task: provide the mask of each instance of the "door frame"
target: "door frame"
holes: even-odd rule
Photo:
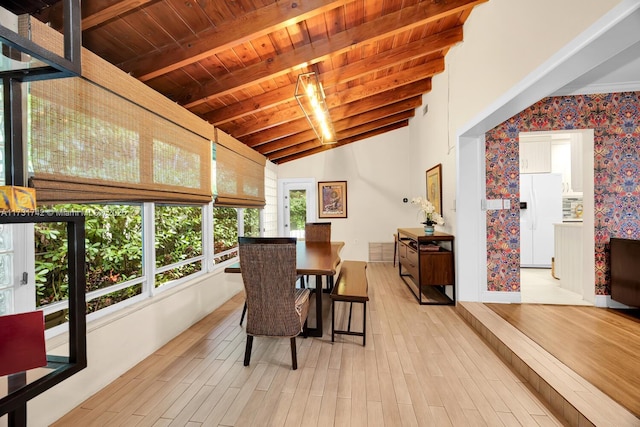
[[[285,211],[284,207],[285,203],[284,196],[286,190],[291,189],[303,189],[307,191],[307,222],[312,222],[316,221],[317,203],[317,187],[315,178],[285,178],[277,180],[277,195],[278,211],[277,215],[278,229],[278,235],[282,236],[286,236],[284,224],[285,222]]]

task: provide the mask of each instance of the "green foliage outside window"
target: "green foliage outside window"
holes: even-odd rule
[[[85,216],[86,278],[86,292],[97,290],[138,277],[142,276],[142,224],[141,207],[136,205],[95,205],[65,204],[41,208],[64,213],[82,212]],[[40,307],[51,303],[68,299],[68,285],[66,223],[41,223],[35,225],[35,254],[36,306]],[[140,293],[134,286],[91,301],[86,304],[88,313],[123,300]]]
[[[142,213],[140,205],[97,205],[65,204],[42,208],[62,212],[81,212],[85,214],[86,276],[86,293],[100,289],[142,276]],[[156,206],[156,266],[163,266],[201,255],[202,251],[202,211],[200,207],[182,206]],[[38,307],[68,299],[66,224],[52,223],[43,223],[35,225],[35,238],[36,304]],[[135,285],[92,300],[87,303],[87,312],[92,312],[104,307],[114,304],[141,293],[141,285]],[[195,262],[157,275],[158,285],[200,271],[201,263]]]
[[[237,247],[238,241],[238,220],[237,211],[235,208],[227,207],[214,207],[213,221],[214,243],[214,253],[218,254],[227,250]],[[233,257],[235,255],[229,255],[222,257],[215,257],[217,263]]]
[[[290,228],[292,231],[305,229],[307,205],[306,204],[306,190],[292,190],[289,194],[290,222]]]
[[[198,206],[182,206],[156,205],[155,226],[156,266],[161,267],[202,255],[202,208]],[[201,270],[201,262],[196,262],[172,269],[163,273],[156,275],[156,287],[171,280],[175,280]]]
[[[85,216],[86,274],[86,293],[101,289],[142,276],[143,243],[142,230],[142,205],[107,205],[65,204],[52,206],[42,206],[41,209],[65,213],[82,212]],[[202,210],[200,206],[184,206],[156,205],[155,232],[156,267],[161,267],[202,255],[203,251],[202,220]],[[68,300],[67,244],[65,223],[42,223],[35,225],[36,306],[41,307],[51,303]],[[214,208],[214,251],[218,253],[237,247],[238,233],[238,217],[236,208]],[[92,312],[140,294],[143,290],[140,283],[91,300],[87,304],[87,313]],[[156,286],[201,270],[203,262],[198,261],[155,275]],[[259,236],[259,209],[243,209],[245,236]],[[217,257],[217,262],[234,257],[234,253],[221,258]]]
[[[244,236],[251,237],[260,237],[259,218],[259,210],[256,208],[243,208]]]

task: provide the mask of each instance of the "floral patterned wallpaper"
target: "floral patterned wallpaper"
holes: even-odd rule
[[[605,247],[611,237],[620,237],[640,239],[640,92],[616,93],[545,98],[486,133],[486,199],[511,198],[511,210],[487,211],[487,239],[488,291],[520,291],[519,264],[520,260],[519,167],[519,132],[589,129],[594,129],[594,203],[596,295],[609,295],[608,266]]]

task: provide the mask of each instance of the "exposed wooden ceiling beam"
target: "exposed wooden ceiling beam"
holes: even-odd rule
[[[302,151],[297,154],[274,161],[274,163],[280,164],[305,157],[342,146],[381,134],[404,127],[408,126],[408,119],[406,121],[395,123],[385,127],[374,130],[370,132],[352,137],[335,145],[325,145],[306,151]]]
[[[287,73],[302,69],[305,65],[322,61],[333,55],[344,53],[355,48],[446,17],[460,12],[466,8],[472,7],[487,0],[452,0],[446,3],[437,3],[423,2],[383,16],[346,31],[340,32],[331,38],[312,43],[282,54],[271,56],[263,61],[221,76],[203,85],[189,85],[176,94],[171,95],[172,99],[187,108],[191,108],[211,98],[228,94],[248,87]]]
[[[456,27],[414,42],[391,49],[383,55],[376,55],[321,74],[319,78],[326,89],[334,85],[354,80],[370,73],[378,71],[443,50],[463,40],[463,34],[462,27]],[[295,83],[224,107],[203,116],[206,120],[217,126],[274,106],[293,100],[293,95],[295,88]]]
[[[82,17],[81,26],[83,31],[88,30],[110,20],[123,15],[139,7],[157,0],[120,0],[101,10],[90,15],[86,14]],[[37,14],[38,17],[51,25],[55,29],[61,30],[63,26],[62,18],[63,16],[63,2],[61,1],[48,8],[43,10],[41,14]]]
[[[312,130],[307,130],[293,134],[287,133],[288,129],[286,125],[265,131],[242,140],[243,143],[257,150],[268,153],[289,147],[316,138]],[[334,123],[334,129],[338,132],[345,130],[353,126],[358,126],[371,121],[375,121],[405,111],[411,111],[420,106],[423,98],[419,95],[395,103],[377,108],[372,108],[367,111],[357,115],[339,120]]]
[[[383,106],[393,104],[399,101],[414,97],[430,91],[431,87],[431,79],[426,79],[371,96],[337,107],[330,111],[331,116],[335,126],[335,122],[355,115],[362,114]],[[282,137],[307,130],[311,127],[305,117],[265,130],[260,131],[261,142],[266,140],[265,133],[274,130],[274,135],[277,135],[278,130],[288,132],[284,135],[279,135]],[[225,132],[239,139],[241,138],[223,128],[220,128]]]
[[[420,80],[424,83],[402,89],[411,96],[423,90],[431,88],[426,78],[444,70],[444,60],[442,60],[405,70],[392,75],[368,82],[362,85],[355,86],[344,91],[327,96],[327,104],[331,118],[340,113],[331,111],[343,105],[382,93],[391,94],[392,91]],[[295,102],[291,107],[273,112],[259,119],[237,124],[229,123],[222,127],[226,132],[238,138],[298,119],[304,118],[303,112]]]
[[[119,15],[123,15],[131,10],[156,0],[122,0],[94,14],[82,18],[82,30],[84,31],[99,25],[110,20]]]
[[[118,66],[142,81],[146,81],[196,62],[243,43],[269,34],[285,25],[290,26],[338,7],[342,6],[351,0],[285,0],[276,2],[248,13],[234,20],[228,21],[218,27],[193,35],[189,38],[180,40],[178,44],[167,46],[160,50],[151,52],[143,57],[122,63]]]
[[[363,84],[351,87],[347,90],[331,94],[326,97],[326,101],[329,109],[331,110],[339,106],[380,93],[387,92],[414,82],[424,80],[444,71],[444,58],[440,58],[420,65],[402,70],[390,75],[367,82]],[[426,88],[430,89],[430,86],[423,86]]]
[[[394,104],[375,109],[364,114],[344,119],[335,123],[335,129],[339,138],[346,136],[346,132],[352,127],[362,126],[372,122],[379,122],[389,117],[408,112],[413,115],[417,101],[415,98],[403,101]],[[285,149],[295,149],[296,146],[309,142],[319,143],[318,139],[313,131],[307,131],[279,139],[254,147],[259,152],[265,155]]]
[[[399,122],[404,121],[414,116],[416,110],[404,111],[378,120],[365,123],[361,125],[349,128],[337,133],[338,140],[343,141],[355,136]],[[299,151],[315,148],[319,143],[317,138],[297,145],[272,152],[266,152],[262,147],[258,147],[258,151],[262,154],[266,156],[271,160],[282,158],[292,155]]]

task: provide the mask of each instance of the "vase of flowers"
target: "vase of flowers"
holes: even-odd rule
[[[434,205],[430,201],[425,198],[421,197],[414,197],[411,202],[411,203],[419,206],[418,216],[421,220],[421,222],[424,226],[424,230],[426,235],[434,235],[434,227],[436,224],[440,225],[444,225],[444,220],[442,216],[436,211]]]

